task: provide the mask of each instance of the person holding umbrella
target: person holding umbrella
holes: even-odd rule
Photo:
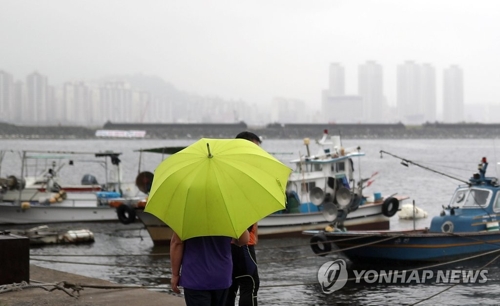
[[[179,286],[184,288],[186,305],[225,305],[228,290],[232,283],[232,266],[231,241],[238,245],[247,245],[249,238],[248,228],[268,215],[285,208],[285,188],[291,169],[255,144],[243,139],[213,139],[203,138],[167,158],[156,168],[145,212],[156,216],[172,229],[174,233],[171,239],[170,255],[171,265],[171,287],[174,292],[180,293]]]
[[[238,289],[240,292],[239,306],[257,306],[257,294],[260,283],[258,272],[255,247],[258,241],[258,231],[257,222],[248,228],[249,234],[249,241],[247,245],[238,245],[233,243],[231,246],[231,250],[233,262],[232,284],[229,290],[227,299],[226,306],[234,306]],[[259,136],[249,131],[245,131],[238,134],[235,138],[238,139],[245,139],[259,146],[262,142]]]
[[[172,290],[177,293],[181,293],[178,287],[180,284],[184,289],[184,295],[187,306],[194,305],[223,306],[232,282],[231,273],[232,269],[231,246],[231,241],[237,245],[246,245],[249,240],[249,234],[246,230],[238,240],[222,236],[209,236],[192,238],[182,241],[175,232],[171,238],[170,249],[171,268],[172,272],[171,283]],[[181,264],[182,266],[182,279],[180,282],[180,278]]]

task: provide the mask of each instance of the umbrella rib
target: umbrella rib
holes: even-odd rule
[[[236,235],[237,233],[236,228],[233,220],[230,218],[232,229],[232,230]],[[216,176],[215,177],[217,181],[217,185],[222,187],[220,179]],[[228,215],[231,215],[229,210],[227,206],[224,206],[225,210],[226,209],[225,213]],[[226,200],[224,195],[221,191],[221,196],[224,200],[224,201]],[[208,180],[206,183],[208,184]],[[234,238],[238,238],[240,237],[236,237]]]
[[[234,167],[238,172],[239,170],[240,175],[243,175],[250,178],[254,181],[258,183],[266,192],[272,196],[277,200],[281,200],[282,199],[277,199],[270,191],[270,190],[264,187],[260,181],[256,179],[251,175],[249,173],[242,170],[238,167]],[[276,183],[281,185],[282,183],[277,177],[276,179]],[[245,162],[243,161],[237,160],[239,161],[237,162]],[[264,171],[266,170],[261,170]],[[285,185],[286,187],[286,182]]]
[[[231,177],[232,181],[234,182],[241,178],[241,176],[245,176],[252,180],[252,181],[257,183],[260,187],[261,191],[259,192],[265,192],[278,202],[285,202],[285,196],[283,192],[283,198],[276,198],[272,192],[267,188],[263,185],[264,184],[251,175],[249,173],[242,170],[241,167],[232,167],[239,172],[238,173],[238,174],[233,177]],[[267,214],[263,215],[263,214],[254,209],[254,210],[260,217],[264,217],[269,214]],[[276,184],[281,184],[281,183],[277,178],[276,180]],[[276,209],[275,211],[276,211],[280,209]],[[285,208],[283,205],[283,209]]]

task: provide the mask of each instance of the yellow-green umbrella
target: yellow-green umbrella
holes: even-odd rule
[[[285,188],[291,169],[252,142],[244,139],[208,139],[204,138],[191,145],[166,159],[157,167],[145,211],[154,215],[171,227],[182,240],[203,236],[225,236],[237,238],[252,224],[272,213],[285,208]]]

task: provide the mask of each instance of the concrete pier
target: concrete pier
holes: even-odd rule
[[[36,306],[40,305],[53,306],[82,305],[88,306],[93,305],[122,306],[130,305],[159,306],[177,306],[186,305],[183,297],[153,291],[141,288],[109,289],[103,289],[85,288],[81,290],[79,298],[71,297],[62,290],[46,291],[41,288],[27,288],[20,291],[10,292],[0,294],[0,306]],[[63,281],[76,284],[103,286],[120,286],[105,280],[97,279],[40,267],[34,265],[30,265],[30,285],[35,285],[39,282],[46,283],[57,283]],[[73,292],[70,288],[68,291]]]

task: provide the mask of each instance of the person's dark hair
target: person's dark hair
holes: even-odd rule
[[[260,137],[253,133],[248,131],[243,131],[245,132],[241,132],[234,138],[245,139],[251,141],[256,141],[260,144],[262,142],[260,138]]]

